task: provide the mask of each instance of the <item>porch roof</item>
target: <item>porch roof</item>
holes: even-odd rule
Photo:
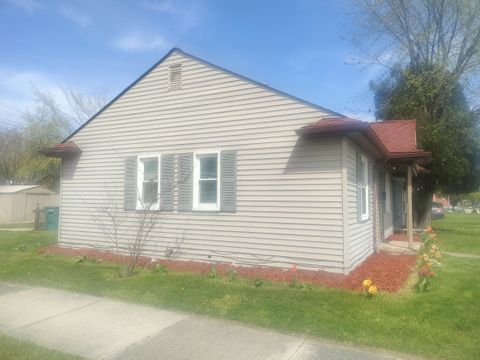
[[[64,156],[80,154],[81,153],[81,149],[75,142],[71,141],[66,141],[66,142],[47,147],[40,150],[39,149],[39,153],[43,154],[49,157],[64,157]]]
[[[422,159],[429,159],[431,153],[417,148],[416,143],[416,120],[391,120],[380,122],[371,123],[355,119],[344,117],[322,119],[296,130],[297,134],[308,137],[339,135],[344,135],[356,132],[360,132],[366,136],[377,148],[386,160],[397,161],[410,161]]]

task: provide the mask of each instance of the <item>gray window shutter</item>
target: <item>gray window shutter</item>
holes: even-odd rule
[[[173,211],[173,198],[174,188],[173,190],[174,182],[174,154],[162,154],[161,157],[161,163],[160,196],[160,210],[165,211]]]
[[[187,153],[185,154],[178,154],[178,172],[179,176],[178,181],[178,211],[191,211],[193,202],[193,153]]]
[[[226,150],[221,152],[220,157],[221,157],[220,162],[220,170],[221,174],[220,179],[220,211],[225,212],[236,212],[236,151]]]
[[[124,186],[124,210],[135,210],[137,201],[137,156],[125,158],[125,163]]]
[[[360,222],[361,220],[361,184],[362,180],[361,161],[361,155],[358,151],[357,153],[356,160],[357,190],[357,221]]]

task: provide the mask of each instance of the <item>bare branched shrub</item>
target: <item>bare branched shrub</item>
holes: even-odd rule
[[[133,274],[144,251],[146,246],[151,239],[151,233],[155,228],[160,217],[160,212],[153,209],[153,203],[144,203],[140,200],[138,209],[133,212],[126,212],[117,200],[113,199],[108,192],[109,195],[103,204],[97,208],[94,217],[94,221],[104,234],[108,242],[114,249],[115,253],[120,259],[119,275],[123,277],[128,277]]]

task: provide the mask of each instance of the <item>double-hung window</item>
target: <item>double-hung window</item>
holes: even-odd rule
[[[368,180],[369,176],[368,171],[368,159],[364,155],[360,155],[358,167],[359,174],[358,175],[359,182],[358,191],[360,191],[360,197],[359,195],[360,204],[359,208],[360,212],[360,220],[364,221],[369,218],[369,187]]]
[[[218,211],[219,209],[220,188],[219,169],[219,152],[214,152],[212,153],[196,153],[194,157],[194,164],[193,209],[196,210],[207,210]]]
[[[138,192],[137,209],[147,209],[158,210],[160,201],[159,194],[159,157],[157,156],[138,157],[138,171],[137,182]]]

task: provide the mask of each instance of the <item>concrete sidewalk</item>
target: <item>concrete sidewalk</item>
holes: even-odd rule
[[[0,332],[51,348],[93,359],[131,359],[198,360],[209,359],[247,360],[283,359],[287,360],[340,359],[376,360],[400,359],[390,354],[370,352],[297,336],[293,336],[241,325],[227,321],[215,320],[199,316],[126,303],[64,291],[37,287],[31,287],[0,283]]]

